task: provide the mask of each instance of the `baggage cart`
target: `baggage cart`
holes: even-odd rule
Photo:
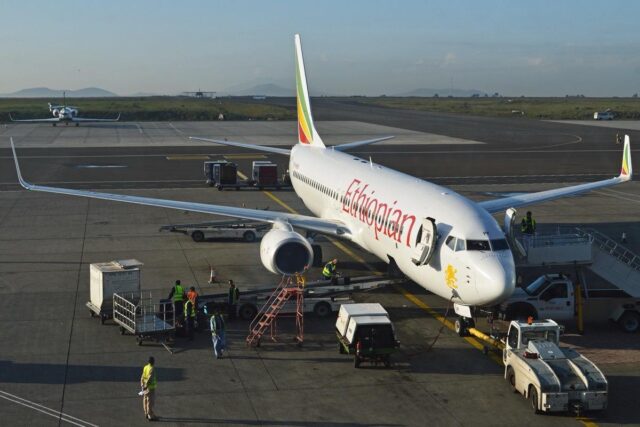
[[[144,340],[152,340],[159,343],[172,354],[172,350],[168,345],[169,339],[175,334],[175,319],[173,301],[167,300],[154,301],[151,293],[130,292],[132,293],[113,294],[113,319],[120,327],[121,335],[128,333],[136,336],[137,343],[141,346]]]

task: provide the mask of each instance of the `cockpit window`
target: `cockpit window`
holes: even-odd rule
[[[490,241],[492,250],[495,251],[509,250],[509,246],[506,239],[494,239]]]
[[[455,250],[455,246],[456,238],[453,236],[448,236],[448,237],[445,243],[451,250]]]
[[[462,239],[457,239],[455,249],[456,252],[465,250],[465,241]]]
[[[467,250],[472,251],[490,251],[491,249],[488,240],[467,240],[466,242]]]

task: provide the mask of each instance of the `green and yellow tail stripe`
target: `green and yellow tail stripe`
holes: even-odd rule
[[[631,155],[630,148],[630,139],[628,135],[625,135],[624,151],[623,152],[622,164],[620,173],[621,177],[631,177],[632,173]]]
[[[315,130],[313,122],[305,71],[300,38],[297,33],[295,36],[295,65],[297,104],[298,127],[299,143],[314,145],[325,147]]]

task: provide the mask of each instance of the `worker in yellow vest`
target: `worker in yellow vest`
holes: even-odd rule
[[[334,278],[337,274],[336,269],[338,260],[334,258],[334,259],[327,263],[324,267],[322,273],[323,279],[328,280],[330,280]]]
[[[176,321],[182,320],[183,314],[183,307],[186,296],[184,289],[181,285],[181,280],[176,280],[174,285],[171,290],[168,299],[173,300],[174,310],[174,314]]]
[[[148,362],[143,368],[142,375],[140,380],[141,384],[143,399],[143,407],[146,419],[150,421],[156,420],[157,418],[154,412],[155,396],[155,392],[157,385],[157,380],[154,365],[154,357],[149,357]]]

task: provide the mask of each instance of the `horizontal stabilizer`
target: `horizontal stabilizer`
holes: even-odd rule
[[[223,140],[211,139],[196,137],[189,137],[189,139],[215,143],[223,145],[238,147],[279,154],[285,155],[289,155],[291,154],[290,150],[286,149],[279,148],[245,143]]]
[[[333,149],[339,151],[344,151],[361,146],[375,143],[380,142],[394,138],[396,136],[387,136],[366,140],[356,141],[349,143],[333,146]]]

